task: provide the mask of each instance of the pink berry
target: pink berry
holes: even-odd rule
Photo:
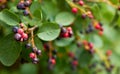
[[[83,4],[85,3],[81,0],[77,3],[81,6],[85,5]]]
[[[26,40],[27,38],[28,40],[28,34],[24,33],[22,33],[22,38]]]
[[[18,33],[21,34],[25,33],[24,32],[24,30],[20,28],[19,30],[18,28]]]
[[[72,31],[72,29],[73,28],[69,27],[67,29],[68,32]]]
[[[89,43],[90,50],[91,49],[93,48],[93,44],[91,43]]]
[[[64,39],[65,38],[68,38],[69,37],[69,33],[67,32],[63,34]]]
[[[78,9],[74,7],[73,9],[72,7],[72,12],[76,14],[78,11]]]
[[[32,52],[32,53],[29,54],[29,57],[32,59],[36,58],[36,54]]]
[[[51,64],[55,65],[56,63],[55,59],[50,58],[52,59],[50,59]]]

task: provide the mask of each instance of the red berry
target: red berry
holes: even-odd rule
[[[69,37],[69,33],[67,32],[62,35],[64,38],[68,38]]]
[[[101,27],[99,24],[96,24],[95,27],[95,29],[99,30]]]
[[[20,28],[19,30],[18,28],[18,33],[21,34],[25,33],[24,32],[24,30]]]
[[[82,43],[85,45],[87,45],[89,43],[85,40],[84,39]]]
[[[83,4],[85,3],[81,0],[77,3],[81,6],[85,5]]]
[[[56,60],[52,58],[51,57],[50,62],[51,64],[55,65],[56,64]]]
[[[99,31],[98,33],[101,37],[103,35],[103,31]]]
[[[93,44],[91,43],[89,43],[90,50],[91,49],[93,48]]]
[[[70,52],[68,54],[69,57],[73,58],[74,57],[74,53]]]
[[[111,56],[112,55],[112,51],[111,50],[107,50],[106,54],[107,56]]]
[[[71,63],[75,66],[77,66],[78,65],[78,61],[76,60]]]
[[[29,57],[32,59],[36,58],[36,54],[32,52],[32,53],[29,54]]]
[[[72,12],[76,14],[78,11],[78,9],[74,7],[73,9],[72,7]]]
[[[24,33],[22,33],[22,38],[26,40],[27,38],[28,40],[28,34]]]

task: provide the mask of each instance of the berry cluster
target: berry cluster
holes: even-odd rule
[[[23,13],[25,16],[29,15],[29,12],[28,7],[31,5],[32,1],[33,0],[27,0],[23,1],[23,0],[19,2],[17,6],[17,9],[22,10],[24,10]]]
[[[18,41],[24,41],[28,39],[28,34],[26,33],[25,32],[23,28],[24,24],[22,23],[20,23],[20,28],[16,26],[14,27],[13,28],[13,32],[15,33],[14,38]]]
[[[103,30],[104,30],[102,26],[102,23],[98,22],[100,23],[95,23],[94,26],[95,29],[99,31],[98,33],[100,36],[103,35]]]
[[[46,43],[44,45],[44,49],[47,53],[48,52],[49,57],[48,62],[48,69],[51,70],[53,69],[55,64],[56,64],[57,51],[56,49],[51,50],[50,45]]]
[[[85,50],[89,51],[91,53],[89,54],[94,54],[95,52],[94,48],[93,43],[89,42],[85,40],[81,41],[83,42],[77,42],[77,46],[80,47],[82,47],[83,46]]]
[[[71,63],[70,63],[73,70],[75,70],[77,68],[78,64],[78,59],[75,57],[74,53],[70,52],[68,52],[68,57],[69,55],[70,59],[72,59]]]
[[[73,36],[73,32],[71,27],[61,27],[61,31],[60,36],[62,38],[69,38]]]
[[[34,47],[33,46],[32,51],[29,55],[29,56],[32,60],[32,63],[37,64],[39,62],[39,58],[38,60],[37,55],[40,56],[41,54],[41,50],[36,47]],[[27,49],[28,47],[29,46],[31,45],[29,44],[27,44]]]

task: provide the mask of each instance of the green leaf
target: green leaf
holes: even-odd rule
[[[10,66],[14,64],[18,57],[19,57],[21,50],[20,44],[14,40],[13,35],[14,34],[11,34],[7,36],[0,40],[1,41],[0,44],[0,60],[2,64],[6,66]]]
[[[74,39],[74,37],[70,38],[66,38],[68,39],[64,38],[59,40],[55,40],[55,44],[60,47],[63,47],[69,45]]]
[[[59,36],[60,30],[60,28],[58,24],[52,23],[43,23],[43,24],[40,28],[38,35],[39,38],[46,41],[50,41],[55,39]]]
[[[38,70],[36,66],[33,64],[29,63],[27,64],[23,64],[20,69],[20,71],[21,73],[19,74],[38,74],[37,71]]]
[[[1,21],[7,24],[7,25],[14,26],[18,24],[19,24],[20,20],[18,16],[10,11],[8,10],[2,10],[4,11],[0,12],[0,21]]]
[[[34,1],[30,7],[31,14],[32,12],[33,14],[36,10],[37,9],[41,9],[41,7],[40,3],[36,1],[35,3]]]
[[[75,19],[75,18],[71,13],[67,12],[62,12],[57,15],[56,16],[55,21],[59,24],[64,25],[62,26],[67,26],[73,23]]]
[[[38,9],[36,10],[35,10],[33,14],[34,16],[35,17],[41,20],[42,18],[42,12]]]

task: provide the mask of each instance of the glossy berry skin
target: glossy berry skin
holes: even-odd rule
[[[25,1],[24,4],[26,7],[30,6],[31,2],[30,4],[30,1]]]
[[[95,29],[99,30],[101,27],[99,24],[96,24],[95,27]]]
[[[57,64],[56,63],[55,59],[51,58],[50,58],[49,62],[53,65]]]
[[[73,9],[72,7],[72,13],[76,14],[78,11],[78,9],[74,7]]]
[[[22,36],[20,35],[22,34],[16,33],[14,36],[14,37],[18,42],[20,40]]]
[[[32,46],[30,45],[32,44],[28,43],[24,46],[28,49]]]
[[[84,19],[88,16],[85,14],[83,14],[81,15],[82,19]]]
[[[36,54],[35,53],[31,53],[30,52],[29,57],[32,59],[36,58]]]
[[[25,7],[24,3],[20,3],[17,5],[17,9],[19,9],[24,10],[25,8]]]
[[[91,50],[93,48],[93,44],[92,43],[88,43],[88,44]]]
[[[16,26],[14,27],[13,28],[13,32],[16,33],[17,33],[18,29],[18,27]]]
[[[22,38],[25,40],[29,39],[28,38],[28,34],[24,33],[22,33]]]
[[[36,51],[37,55],[41,55],[41,50],[38,50]]]
[[[18,33],[22,35],[24,32],[24,30],[20,28],[19,30],[18,28]]]
[[[85,5],[83,4],[85,3],[81,0],[77,3],[81,6]]]
[[[28,10],[24,10],[23,12],[24,16],[28,16],[29,15],[29,11]]]
[[[40,61],[39,60],[38,58],[34,58],[32,61],[32,63],[36,64]]]

